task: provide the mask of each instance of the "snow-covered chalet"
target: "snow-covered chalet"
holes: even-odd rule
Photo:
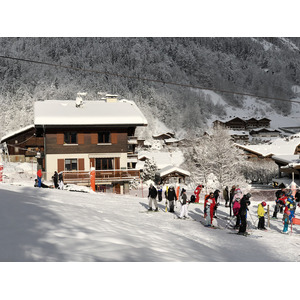
[[[89,186],[90,182],[89,172],[93,166],[96,171],[96,190],[109,191],[120,193],[126,193],[129,188],[129,182],[135,178],[139,178],[139,170],[135,169],[137,158],[135,147],[138,143],[135,133],[136,126],[147,126],[147,121],[143,114],[133,101],[125,100],[117,100],[116,95],[107,95],[106,100],[94,101],[83,101],[80,97],[75,100],[54,100],[36,101],[34,105],[34,124],[2,138],[1,142],[13,147],[8,147],[10,156],[18,156],[18,160],[22,155],[28,162],[28,156],[35,156],[38,150],[38,169],[42,169],[44,178],[49,181],[55,171],[63,173],[65,183],[72,183]]]

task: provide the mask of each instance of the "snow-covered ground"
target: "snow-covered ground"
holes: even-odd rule
[[[206,228],[198,221],[203,221],[203,204],[190,204],[189,211],[190,219],[185,221],[174,219],[174,214],[164,212],[165,205],[164,201],[159,202],[159,213],[147,213],[148,202],[146,197],[142,198],[129,195],[122,195],[73,192],[50,189],[44,189],[6,184],[1,184],[0,208],[0,238],[2,245],[0,252],[0,261],[18,262],[31,261],[49,261],[56,262],[60,261],[87,262],[103,261],[126,262],[177,262],[182,261],[193,262],[274,261],[299,261],[300,231],[299,226],[294,226],[292,235],[284,235],[280,232],[283,226],[281,220],[271,220],[270,230],[264,232],[251,228],[257,224],[256,210],[259,199],[253,199],[248,220],[251,236],[247,238],[235,235],[232,229],[214,229]],[[222,205],[219,209],[219,218],[213,221],[215,225],[225,228],[228,221],[228,209]],[[180,211],[180,205],[177,203],[176,216]],[[270,201],[271,211],[274,204]]]

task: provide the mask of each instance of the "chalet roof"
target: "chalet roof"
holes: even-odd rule
[[[260,129],[255,129],[251,130],[250,134],[252,133],[267,132],[276,132],[280,133],[280,131],[275,129],[265,128],[258,128]]]
[[[160,176],[161,177],[165,176],[174,172],[176,172],[183,175],[188,176],[190,176],[190,172],[182,169],[178,167],[171,165],[170,165],[158,171],[158,173]]]
[[[111,103],[104,101],[83,101],[82,106],[76,108],[75,100],[47,100],[43,101],[37,101],[34,105],[34,121],[35,125],[128,125],[145,126],[147,125],[147,121],[144,115],[133,101],[123,100]]]
[[[36,127],[34,126],[36,125],[32,124],[27,126],[26,126],[16,131],[11,132],[6,135],[2,137],[0,141],[1,143],[10,138],[16,135],[20,134]]]
[[[242,145],[236,144],[238,147],[248,151],[254,153],[261,155],[264,157],[275,155],[294,155],[296,147],[300,144],[300,133],[291,137],[287,139],[285,138],[279,138],[275,139],[272,143],[267,144],[251,145]]]
[[[247,122],[252,121],[257,122],[258,120],[252,117],[253,118],[251,118],[245,121]]]
[[[167,143],[175,143],[179,142],[179,140],[174,138],[168,138],[170,139],[165,139],[164,142]]]
[[[239,121],[240,122],[245,123],[245,120],[242,119],[238,117],[236,117],[226,122],[227,123],[229,123],[235,121]]]
[[[300,156],[298,155],[275,155],[271,157],[275,162],[284,163],[282,164],[298,163],[299,165],[300,161]]]
[[[262,119],[257,120],[259,121],[272,121],[270,119],[266,118],[262,118]]]

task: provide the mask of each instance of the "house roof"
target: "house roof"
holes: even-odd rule
[[[104,101],[83,101],[82,106],[76,108],[75,100],[47,100],[43,101],[36,101],[34,107],[34,121],[35,125],[128,125],[145,126],[147,125],[147,121],[144,115],[133,101],[123,100],[111,103]]]
[[[165,176],[174,172],[176,172],[182,174],[186,176],[190,176],[190,172],[188,171],[186,171],[178,167],[171,165],[170,165],[158,171],[158,173],[160,176],[161,177]]]
[[[261,155],[265,157],[275,155],[294,155],[296,147],[300,144],[300,132],[299,134],[292,136],[288,138],[279,138],[275,139],[272,143],[267,144],[251,145],[242,145],[236,144],[237,146],[250,152],[252,152]]]
[[[13,137],[14,136],[22,133],[34,128],[36,126],[33,124],[26,126],[16,131],[11,132],[6,135],[2,137],[0,141],[1,143],[9,138]]]

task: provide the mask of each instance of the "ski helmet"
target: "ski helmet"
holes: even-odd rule
[[[262,203],[262,206],[266,206],[266,202],[264,200]]]

